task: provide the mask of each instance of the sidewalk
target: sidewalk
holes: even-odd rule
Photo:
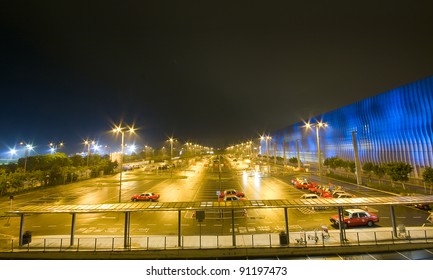
[[[211,255],[220,254],[238,255],[247,254],[291,254],[305,252],[300,249],[310,250],[309,252],[321,253],[333,251],[341,252],[362,248],[369,248],[381,246],[386,249],[393,246],[402,245],[411,248],[433,248],[433,227],[413,227],[405,228],[405,231],[397,230],[397,237],[393,233],[392,228],[378,228],[346,229],[346,241],[340,242],[340,230],[329,230],[329,238],[322,239],[321,232],[317,232],[317,238],[313,231],[289,233],[289,244],[286,244],[286,238],[279,233],[236,235],[234,241],[232,235],[216,236],[181,236],[179,247],[179,236],[130,236],[129,246],[125,248],[124,239],[120,236],[75,236],[74,244],[70,246],[70,236],[42,236],[32,237],[31,242],[20,247],[18,239],[0,239],[0,258],[10,258],[19,253],[25,258],[31,258],[37,253],[45,253],[38,258],[47,257],[46,253],[56,253],[58,258],[62,258],[67,254],[69,258],[82,258],[82,253],[91,253],[91,256],[107,254],[111,255],[115,253],[120,258],[124,255],[145,254],[147,258],[154,256],[168,256],[189,255],[203,257],[207,254]],[[57,253],[63,253],[62,257]]]

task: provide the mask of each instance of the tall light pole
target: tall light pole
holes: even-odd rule
[[[269,175],[270,171],[270,167],[269,156],[270,158],[269,151],[269,140],[273,139],[272,138],[272,137],[268,135],[266,136],[261,136],[261,140],[265,140],[266,151],[267,161],[267,172]]]
[[[124,138],[125,128],[120,127],[122,126],[118,126],[112,129],[112,131],[116,134],[119,133],[121,134],[121,147],[120,164],[119,162],[120,169],[119,188],[119,204],[121,201],[121,194],[122,182],[123,164],[124,146]],[[128,132],[132,134],[136,130],[132,127],[128,127]]]
[[[361,169],[359,158],[358,150],[357,139],[356,137],[357,131],[352,131],[352,139],[354,150],[355,164],[356,174],[357,184],[360,185],[362,184]]]
[[[90,146],[91,144],[95,144],[95,141],[93,141],[85,140],[84,143],[85,146],[87,146],[87,167],[89,167],[89,161],[91,153],[90,150]]]
[[[170,137],[167,141],[171,142],[170,143],[170,161],[172,161],[173,157],[173,143],[175,140],[175,139],[171,137],[171,139]]]
[[[270,161],[269,146],[269,142],[272,138],[273,137],[269,136],[269,135],[265,137],[266,143],[266,149],[267,159],[267,163],[268,175],[270,172]]]
[[[300,170],[301,166],[300,155],[299,144],[299,140],[301,139],[296,139],[296,143],[297,157],[298,170]]]
[[[318,154],[318,160],[319,170],[320,182],[322,185],[322,161],[321,157],[320,140],[319,129],[321,128],[325,128],[329,125],[327,123],[319,122],[318,122],[315,124],[306,123],[305,127],[308,129],[314,127],[315,127],[316,135],[317,146]]]
[[[25,145],[25,157],[24,168],[24,172],[26,172],[27,162],[28,157],[31,150],[33,150],[33,145],[25,143],[26,142],[20,142],[20,145]]]

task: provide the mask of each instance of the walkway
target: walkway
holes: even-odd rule
[[[31,242],[20,247],[18,239],[0,239],[0,259],[7,259],[197,259],[261,257],[270,256],[296,256],[334,254],[345,254],[375,252],[384,252],[392,250],[403,250],[433,248],[433,227],[421,227],[399,228],[397,238],[393,234],[393,228],[373,228],[346,229],[346,242],[340,243],[340,230],[329,230],[329,238],[322,238],[322,232],[290,232],[289,239],[289,244],[285,244],[287,239],[284,235],[278,233],[245,235],[237,235],[233,241],[233,235],[225,236],[182,236],[179,244],[179,236],[130,236],[130,248],[123,248],[124,242],[123,237],[101,236],[75,236],[74,245],[70,245],[70,236],[51,236],[32,238]]]

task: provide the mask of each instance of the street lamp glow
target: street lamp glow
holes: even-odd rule
[[[321,155],[320,140],[319,129],[321,128],[325,128],[329,125],[328,124],[321,121],[318,121],[318,122],[314,124],[310,124],[310,122],[306,123],[305,126],[308,129],[315,127],[317,144],[318,155],[319,173],[320,179],[320,183],[322,183],[322,162]]]
[[[120,162],[119,164],[120,168],[119,187],[119,204],[121,201],[121,196],[122,180],[123,166],[124,146],[124,138],[125,130],[131,134],[132,134],[136,131],[135,130],[133,127],[129,127],[126,129],[123,128],[119,125],[112,129],[112,132],[116,134],[120,133],[121,135],[121,149]]]
[[[24,168],[24,172],[26,172],[27,164],[27,159],[29,155],[30,151],[32,151],[34,147],[33,146],[32,144],[28,144],[22,141],[21,143],[20,141],[20,145],[25,145],[25,157]]]
[[[171,137],[172,138],[170,138],[166,141],[170,142],[170,160],[174,159],[173,158],[173,143],[175,140],[175,139]]]
[[[96,141],[92,141],[86,140],[84,142],[85,147],[87,144],[87,167],[89,166],[90,152],[90,145],[93,144],[94,146],[95,142]]]
[[[12,157],[16,155],[17,154],[17,150],[14,148],[12,148],[12,150],[11,148],[9,152]]]
[[[64,144],[65,143],[61,142],[57,144],[56,144],[52,142],[50,142],[49,145],[50,152],[53,154],[54,153],[58,150],[56,149],[62,148]]]

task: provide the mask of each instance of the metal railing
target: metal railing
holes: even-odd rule
[[[0,252],[59,252],[120,251],[147,250],[175,250],[228,248],[264,248],[287,247],[314,247],[318,249],[322,247],[339,246],[390,245],[396,244],[419,243],[433,244],[433,227],[420,227],[412,229],[398,228],[396,236],[392,228],[360,230],[349,229],[345,231],[345,238],[342,239],[338,230],[329,231],[329,236],[320,231],[290,232],[288,237],[284,232],[278,233],[236,235],[234,241],[232,235],[212,235],[190,236],[181,236],[179,245],[179,237],[174,235],[164,236],[131,236],[126,249],[123,237],[89,237],[85,236],[75,238],[72,246],[70,238],[62,236],[58,237],[49,237],[33,238],[26,244],[19,246],[19,239],[0,239]]]

